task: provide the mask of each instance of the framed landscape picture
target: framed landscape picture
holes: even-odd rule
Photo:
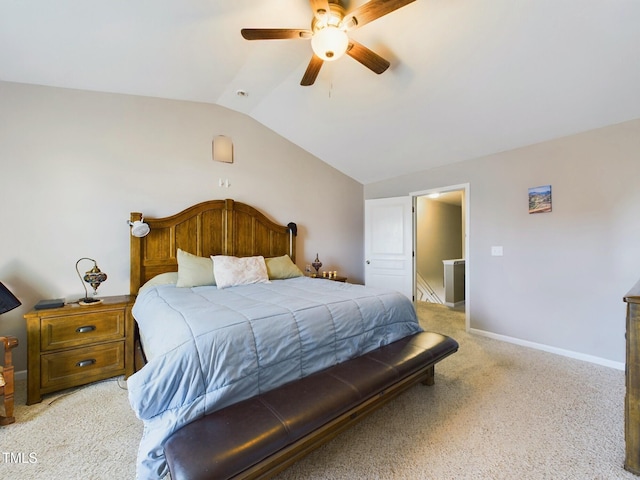
[[[551,185],[529,188],[529,214],[551,212],[552,210],[552,202]]]

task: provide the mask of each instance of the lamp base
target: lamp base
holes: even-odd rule
[[[103,300],[102,299],[92,298],[85,297],[78,300],[79,305],[87,306],[96,305],[97,305],[103,302]]]

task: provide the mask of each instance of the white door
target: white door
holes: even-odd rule
[[[412,197],[397,197],[381,199],[365,200],[365,285],[370,286],[395,289],[413,301],[413,232]]]

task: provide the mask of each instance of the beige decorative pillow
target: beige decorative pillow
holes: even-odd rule
[[[197,256],[179,249],[177,250],[178,272],[178,277],[176,287],[190,287],[210,285],[216,285],[212,262],[211,258]]]
[[[158,274],[146,282],[139,290],[149,287],[163,285],[173,284],[177,284],[178,272],[168,272],[166,273]]]
[[[220,289],[233,286],[260,283],[269,283],[268,275],[264,257],[260,256],[250,257],[239,257],[218,255],[210,257],[213,261],[213,269],[217,287]]]
[[[289,256],[286,253],[284,256],[265,258],[265,259],[269,280],[279,279],[285,279],[303,276],[303,272],[295,265]]]

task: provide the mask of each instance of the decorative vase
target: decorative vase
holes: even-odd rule
[[[318,275],[319,271],[323,264],[322,263],[319,259],[318,256],[318,254],[316,254],[316,257],[314,261],[311,265],[313,266],[316,271],[316,275]]]

